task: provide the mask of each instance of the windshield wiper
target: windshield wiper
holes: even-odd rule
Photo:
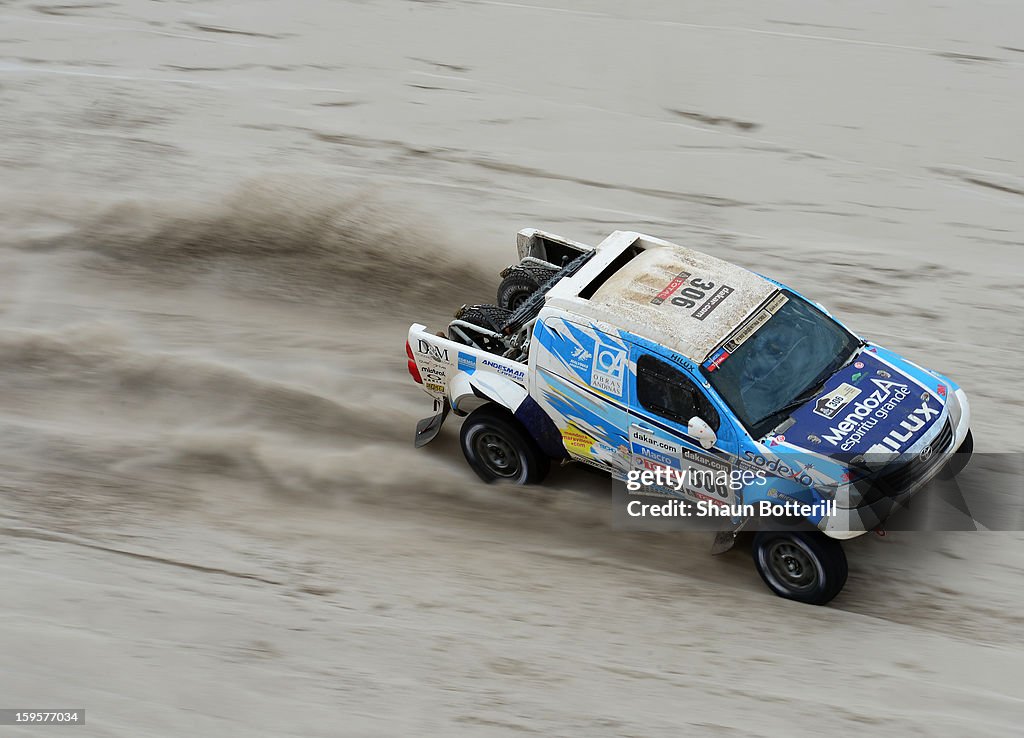
[[[825,381],[812,385],[812,389],[803,393],[781,407],[757,420],[757,421],[751,425],[758,426],[766,420],[781,415],[786,414],[791,410],[798,408],[814,398],[825,384]]]
[[[811,388],[776,410],[762,417],[752,425],[757,426],[770,418],[786,414],[790,411],[800,407],[817,395],[832,376],[838,371],[850,363],[858,354],[860,350],[867,343],[862,339],[858,339],[857,343],[849,356],[836,367],[830,365],[810,386]]]

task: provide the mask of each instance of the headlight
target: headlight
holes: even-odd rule
[[[856,508],[872,504],[884,496],[884,492],[874,484],[870,478],[863,478],[851,484],[843,485],[837,496],[837,507],[848,509]]]
[[[825,499],[828,500],[835,499],[839,485],[837,482],[816,482],[814,486],[815,490]]]
[[[959,426],[962,416],[962,408],[958,397],[956,393],[950,389],[947,393],[947,400],[946,404],[950,417],[952,425],[955,428]]]

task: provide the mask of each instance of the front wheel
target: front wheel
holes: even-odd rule
[[[536,484],[541,482],[550,470],[550,460],[510,412],[495,405],[484,405],[471,413],[464,422],[460,434],[462,450],[471,468],[486,482],[505,481],[517,484]]]
[[[848,572],[847,559],[840,543],[817,531],[761,531],[756,534],[753,543],[753,554],[755,565],[762,579],[771,590],[781,597],[809,604],[824,605],[833,599],[842,589],[846,581]]]

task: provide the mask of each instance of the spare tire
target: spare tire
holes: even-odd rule
[[[494,305],[482,304],[478,305],[465,305],[455,314],[455,318],[496,333],[501,333],[503,327],[511,315],[511,311]],[[492,336],[474,333],[473,338],[483,349],[491,353],[502,353],[507,347],[503,342]],[[451,340],[461,340],[453,331],[449,330]]]
[[[537,267],[528,269],[521,266],[517,266],[508,269],[497,291],[497,305],[515,312],[527,299],[556,274],[556,270],[549,270]]]
[[[455,318],[499,333],[511,315],[511,311],[497,305],[479,304],[477,305],[465,305],[456,313]]]

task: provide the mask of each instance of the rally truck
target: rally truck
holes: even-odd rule
[[[957,383],[854,334],[823,306],[779,282],[713,256],[636,232],[616,231],[595,247],[530,228],[518,233],[518,262],[504,271],[494,304],[461,306],[445,331],[434,333],[419,323],[411,326],[406,347],[410,374],[434,400],[435,414],[417,424],[416,445],[433,440],[450,414],[465,417],[460,430],[461,447],[470,466],[483,480],[531,484],[542,483],[552,462],[580,462],[606,471],[616,480],[636,479],[636,470],[746,470],[753,483],[741,488],[708,481],[710,474],[673,492],[689,500],[743,509],[767,500],[810,512],[766,525],[741,515],[726,518],[716,537],[716,551],[727,550],[739,534],[751,537],[755,566],[768,587],[782,597],[819,605],[830,601],[846,583],[847,563],[841,542],[873,530],[937,474],[953,475],[965,467],[973,447],[969,401]]]

